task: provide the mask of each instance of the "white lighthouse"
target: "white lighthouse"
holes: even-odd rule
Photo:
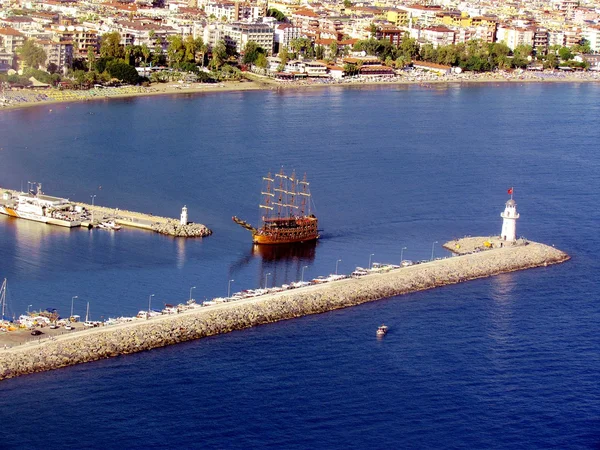
[[[512,197],[512,187],[509,191],[511,194],[511,198],[506,203],[505,209],[501,216],[503,220],[501,235],[501,239],[505,241],[514,242],[516,239],[516,221],[520,216],[516,209],[516,203]]]
[[[180,220],[180,224],[183,225],[187,225],[188,223],[188,211],[186,206],[185,205],[182,209]]]

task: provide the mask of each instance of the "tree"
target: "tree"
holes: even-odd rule
[[[430,62],[434,61],[436,59],[437,55],[436,49],[434,48],[432,44],[428,43],[424,45],[423,46],[420,51],[420,56],[421,60],[427,61]]]
[[[419,53],[419,45],[416,39],[410,37],[409,33],[405,33],[402,40],[398,50],[400,54],[413,60]]]
[[[344,0],[343,4],[345,8],[348,8],[352,6],[352,4],[351,0]]]
[[[124,49],[121,45],[121,37],[120,33],[116,32],[109,33],[102,34],[101,41],[100,53],[102,57],[118,58],[123,58],[125,55]]]
[[[254,64],[260,54],[264,54],[265,52],[256,42],[252,41],[248,41],[244,49],[244,55],[242,61],[245,64]]]
[[[552,69],[556,69],[558,67],[559,63],[558,58],[554,53],[551,53],[547,55],[546,59],[543,64],[543,66],[546,70],[548,68]]]
[[[182,37],[179,35],[172,35],[167,38],[168,42],[167,53],[169,65],[171,67],[178,67],[180,63],[184,60],[185,56],[185,48]]]
[[[110,75],[112,77],[120,80],[125,83],[130,84],[137,84],[139,80],[139,76],[135,68],[124,62],[117,60],[113,60],[106,65],[106,70]]]
[[[147,62],[151,54],[151,52],[148,46],[144,43],[141,47],[141,51],[144,61],[144,66],[148,65],[147,64]]]
[[[317,45],[315,48],[315,57],[320,60],[323,59],[325,51],[324,52],[324,47],[320,45]]]
[[[88,71],[93,71],[95,68],[96,57],[95,52],[93,46],[88,46],[87,51],[88,67]]]
[[[129,45],[126,45],[124,49],[124,57],[125,61],[127,64],[131,64],[131,58],[133,54],[134,49],[133,46]]]
[[[208,50],[208,46],[206,45],[201,37],[199,37],[195,39],[196,52],[200,54],[200,62],[202,67],[204,67],[205,57],[206,54]]]
[[[228,58],[227,47],[224,41],[220,39],[215,45],[212,50],[212,57],[211,64],[215,69],[219,69],[224,65]]]
[[[20,57],[27,66],[35,69],[44,64],[47,58],[46,53],[41,46],[36,45],[34,41],[28,38],[23,45],[16,51]]]
[[[152,62],[154,66],[156,66],[160,65],[162,58],[162,48],[160,45],[156,45],[154,48],[152,55]]]
[[[338,54],[339,47],[337,42],[333,42],[329,45],[329,49],[331,58],[336,58]]]
[[[287,20],[285,15],[280,11],[274,8],[269,8],[267,11],[267,16],[269,17],[273,17],[279,22],[286,22]]]
[[[76,70],[75,72],[74,70],[73,77],[74,79],[80,87],[82,86],[85,81],[86,72],[82,70]]]
[[[344,73],[349,76],[353,76],[358,74],[360,70],[360,68],[358,65],[352,64],[345,64],[344,67]]]
[[[268,67],[268,61],[265,55],[261,53],[257,56],[257,58],[254,64],[258,67],[264,70],[265,69]]]
[[[47,72],[51,74],[53,74],[57,73],[59,68],[58,67],[55,63],[49,63],[46,68]]]
[[[566,61],[570,60],[573,56],[569,48],[565,47],[563,47],[558,50],[558,56],[559,54],[561,60]]]

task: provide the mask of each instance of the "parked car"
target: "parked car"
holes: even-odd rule
[[[43,332],[37,329],[35,329],[31,331],[31,335],[37,336],[43,334]]]

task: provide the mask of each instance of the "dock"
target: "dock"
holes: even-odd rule
[[[151,231],[177,237],[205,237],[212,234],[212,230],[200,223],[191,223],[186,220],[184,225],[179,219],[157,216],[150,214],[100,206],[79,202],[75,202],[56,197],[47,197],[63,201],[61,205],[64,216],[68,216],[68,220],[47,219],[46,224],[64,226],[71,228],[81,227],[88,228],[98,227],[100,224],[113,221],[117,225]],[[0,188],[3,196],[12,197],[8,200],[3,200],[4,202],[13,201],[25,193],[8,189]]]
[[[211,306],[192,308],[179,313],[112,325],[64,335],[34,343],[0,350],[0,380],[141,351],[293,318],[354,306],[368,302],[511,272],[563,263],[570,259],[569,255],[551,246],[522,239],[508,244],[492,237],[483,236],[451,240],[443,246],[453,251],[455,256],[368,275],[358,278],[351,278],[263,295],[259,297],[222,302],[210,302]]]

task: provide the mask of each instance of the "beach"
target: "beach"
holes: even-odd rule
[[[433,72],[409,71],[397,76],[385,78],[351,77],[340,79],[314,79],[285,81],[249,74],[242,81],[230,81],[215,83],[155,83],[149,86],[133,86],[94,88],[89,90],[62,90],[56,89],[32,90],[24,89],[4,91],[0,96],[0,111],[43,105],[52,105],[75,102],[98,101],[113,99],[162,95],[177,95],[259,90],[300,89],[329,86],[366,86],[399,85],[434,85],[480,83],[546,83],[550,82],[563,83],[600,82],[600,72],[560,72],[536,71],[512,72],[501,71],[486,73],[467,73],[439,75]]]

